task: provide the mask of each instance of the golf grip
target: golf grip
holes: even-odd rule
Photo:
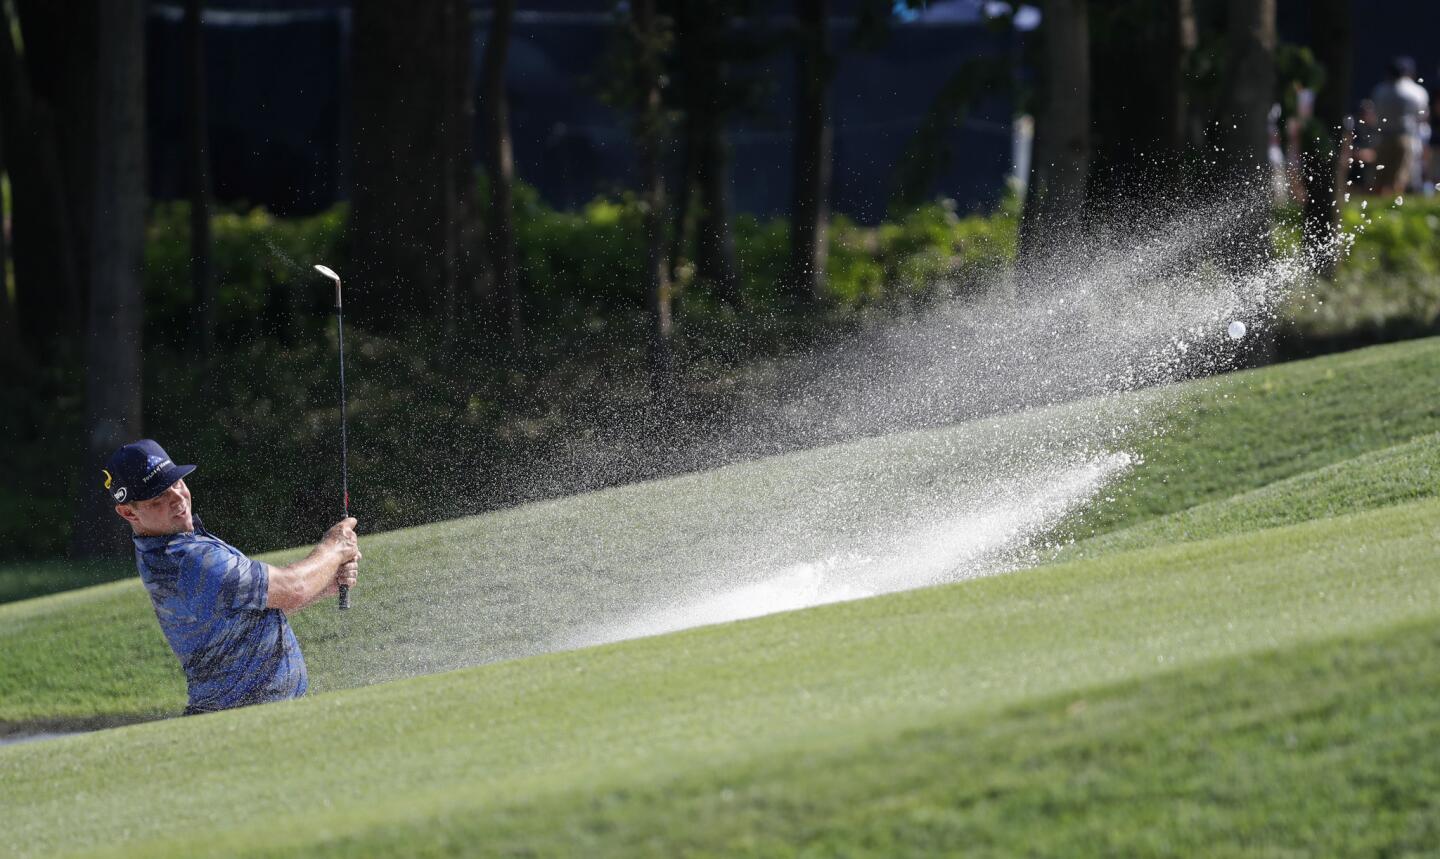
[[[350,606],[349,586],[340,584],[338,598],[338,610],[348,610]]]

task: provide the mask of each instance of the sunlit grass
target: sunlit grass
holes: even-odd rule
[[[1326,852],[1415,846],[1434,836],[1435,739],[1440,738],[1437,674],[1423,669],[1439,655],[1440,578],[1433,537],[1440,501],[1430,500],[1224,538],[1121,553],[1004,576],[318,696],[295,702],[0,749],[0,813],[9,822],[2,846],[22,856],[90,850],[137,856],[311,852],[392,856],[497,854],[671,855],[683,851],[925,853],[967,842],[1008,852],[1028,842],[1071,853],[1191,852],[1214,845]]]

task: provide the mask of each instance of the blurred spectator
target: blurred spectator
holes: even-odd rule
[[[1267,150],[1269,166],[1270,188],[1272,199],[1277,203],[1287,203],[1292,197],[1285,146],[1280,126],[1282,118],[1281,106],[1277,104],[1272,106],[1267,119],[1269,139]]]
[[[1304,141],[1316,120],[1314,115],[1315,95],[1313,90],[1296,81],[1292,86],[1288,95],[1277,108],[1282,111],[1283,127],[1272,126],[1272,140],[1279,131],[1283,130],[1283,141],[1275,141],[1272,145],[1283,142],[1284,183],[1287,199],[1302,203],[1308,198],[1304,178],[1306,173],[1302,156]]]
[[[1414,80],[1414,61],[1407,57],[1398,57],[1391,62],[1390,78],[1376,87],[1372,96],[1379,123],[1376,129],[1376,173],[1375,190],[1382,195],[1401,193],[1409,187],[1411,178],[1419,166],[1421,124],[1428,123],[1429,97],[1425,89]]]
[[[1373,101],[1367,98],[1361,101],[1358,113],[1346,127],[1352,133],[1351,154],[1347,179],[1356,186],[1358,190],[1368,191],[1373,190],[1375,176],[1373,168],[1376,156],[1376,129],[1379,124]]]
[[[1418,133],[1415,144],[1416,162],[1416,168],[1410,177],[1409,190],[1415,192],[1429,189],[1428,177],[1433,176],[1433,169],[1431,155],[1431,147],[1432,131],[1427,112],[1427,119],[1422,120],[1419,126]]]
[[[1422,140],[1423,175],[1419,180],[1420,187],[1425,196],[1432,196],[1440,186],[1436,182],[1437,174],[1440,170],[1440,163],[1434,151],[1434,142],[1431,130],[1431,123],[1427,121],[1422,128],[1423,142]],[[1431,119],[1435,114],[1435,109],[1440,106],[1435,102],[1440,101],[1440,92],[1432,98],[1430,113]],[[1423,77],[1416,82],[1423,84]]]

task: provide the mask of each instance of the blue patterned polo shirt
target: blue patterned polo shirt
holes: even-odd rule
[[[165,636],[186,674],[189,696],[188,714],[299,697],[309,689],[304,659],[283,610],[266,608],[270,570],[204,529],[198,516],[194,517],[195,531],[157,537],[135,536],[137,566]]]

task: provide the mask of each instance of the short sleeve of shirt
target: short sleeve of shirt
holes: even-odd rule
[[[256,561],[225,545],[211,543],[204,544],[187,553],[180,566],[180,589],[199,612],[218,611],[264,610],[268,597],[268,568],[264,563]]]

